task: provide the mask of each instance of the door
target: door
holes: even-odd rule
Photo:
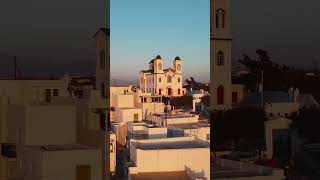
[[[289,160],[289,157],[290,159],[292,153],[291,148],[292,146],[291,137],[288,129],[274,129],[272,133],[273,133],[273,156],[277,158],[281,161],[283,162]]]
[[[139,119],[137,118],[139,118],[139,114],[134,114],[134,122],[137,123]]]
[[[217,90],[217,104],[219,105],[223,105],[224,103],[224,90],[223,86],[219,86]]]
[[[170,88],[168,88],[168,96],[172,96],[172,89]]]
[[[46,103],[50,103],[51,101],[51,93],[50,89],[46,89],[45,92],[45,97]]]
[[[88,165],[78,165],[76,168],[76,180],[91,180],[91,167]]]

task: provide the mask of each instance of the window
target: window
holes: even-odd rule
[[[100,69],[105,69],[105,53],[102,49],[100,52]]]
[[[105,113],[101,113],[100,116],[100,129],[104,131],[106,130],[106,118]]]
[[[139,119],[139,114],[134,114],[134,123],[137,123]]]
[[[161,72],[162,68],[162,64],[160,62],[158,65],[158,70],[160,70]]]
[[[238,93],[236,92],[232,92],[232,103],[234,104],[238,103]]]
[[[217,90],[217,104],[219,105],[223,105],[224,103],[224,87],[223,86],[219,86]]]
[[[178,95],[180,95],[181,91],[180,93],[180,89],[178,89]]]
[[[181,65],[179,63],[177,66],[177,70],[180,71],[181,69]]]
[[[53,92],[53,96],[59,96],[59,90],[58,89],[54,89]]]
[[[1,156],[9,158],[16,158],[16,145],[12,144],[8,144],[4,143],[5,144],[1,144]]]
[[[217,65],[219,66],[224,65],[224,53],[221,51],[220,50],[217,54]]]
[[[159,95],[163,95],[161,93],[163,92],[161,91],[163,90],[159,89]]]
[[[206,134],[206,140],[210,140],[210,134]]]
[[[77,165],[76,168],[76,180],[91,180],[91,166],[87,165]]]
[[[179,77],[178,80],[179,84],[181,80]]]
[[[46,103],[50,103],[51,101],[51,90],[50,89],[46,89],[45,92],[45,99]]]
[[[218,9],[216,12],[216,28],[221,28],[219,27],[225,28],[226,18],[225,20],[226,16],[226,13],[224,9]]]
[[[101,82],[101,96],[104,97],[105,95],[105,86],[103,82]]]
[[[110,153],[113,153],[114,151],[114,145],[112,141],[110,144]]]
[[[167,82],[170,83],[172,82],[172,76],[168,76],[167,78]]]
[[[161,76],[159,79],[159,82],[161,82],[162,78],[161,80]]]

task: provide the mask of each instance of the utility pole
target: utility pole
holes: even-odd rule
[[[264,107],[264,86],[263,88],[264,84],[264,72],[262,69],[261,76],[262,76],[261,83],[261,105],[263,109]]]

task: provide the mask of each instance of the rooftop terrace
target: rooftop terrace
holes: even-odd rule
[[[194,140],[190,141],[178,141],[158,142],[160,141],[145,143],[136,143],[136,145],[137,149],[148,150],[152,150],[171,149],[182,149],[201,148],[210,148],[209,144],[202,142],[201,142],[198,140]]]

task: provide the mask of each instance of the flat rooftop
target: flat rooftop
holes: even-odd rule
[[[155,172],[145,173],[131,174],[131,180],[166,180],[190,180],[190,177],[183,171],[179,171],[181,172]]]
[[[68,145],[48,145],[32,146],[27,146],[27,148],[38,150],[45,151],[66,151],[70,150],[68,151],[77,150],[84,150],[95,149],[95,148],[84,145],[76,144],[72,144]]]
[[[170,114],[168,113],[163,113],[159,114],[155,114],[155,116],[160,117],[165,119],[169,119],[184,118],[189,118],[196,117],[196,115],[195,114],[185,113]]]
[[[192,123],[178,124],[168,125],[168,128],[172,128],[175,129],[173,128],[184,129],[196,129],[201,128],[210,127],[210,124],[206,123],[199,122],[197,123]]]
[[[202,148],[210,148],[209,144],[204,143],[197,140],[193,140],[191,141],[181,141],[163,142],[159,142],[141,143],[136,143],[136,145],[137,149],[148,150],[152,150],[171,149],[183,149]]]

